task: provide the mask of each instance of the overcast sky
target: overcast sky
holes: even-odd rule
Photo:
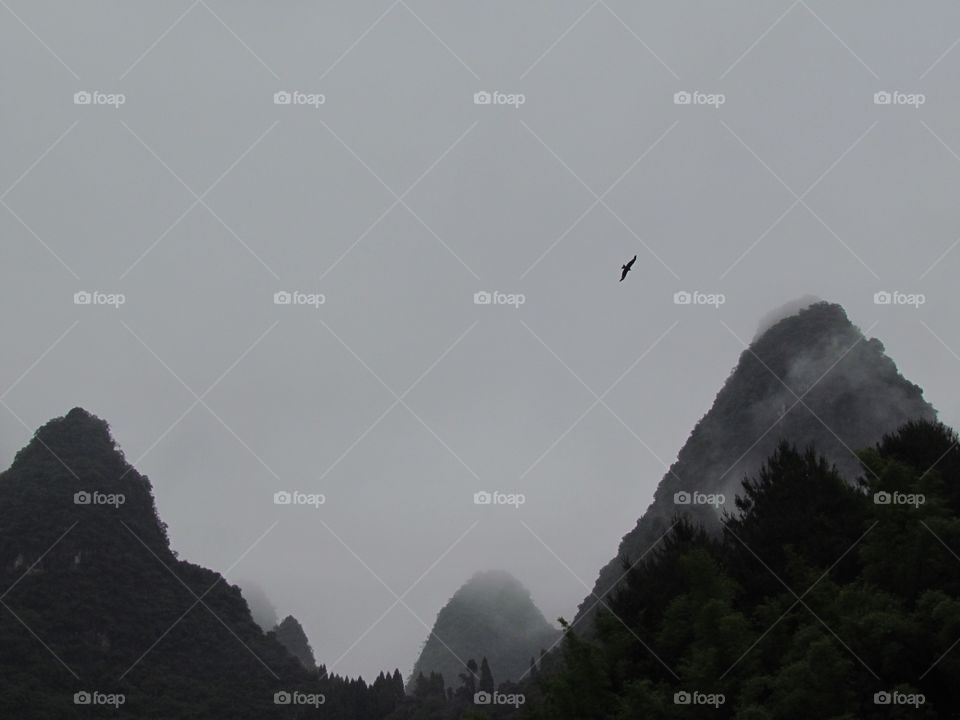
[[[960,424],[960,326],[956,324],[960,193],[960,6],[953,2],[797,1],[635,3],[628,0],[381,0],[332,2],[6,0],[0,8],[0,310],[5,343],[0,359],[0,464],[6,467],[36,427],[78,405],[108,420],[128,459],[150,478],[173,545],[183,558],[263,586],[278,611],[301,619],[319,661],[350,675],[411,668],[438,610],[474,571],[504,567],[524,583],[548,618],[571,617],[721,385],[766,312],[807,293],[844,304],[853,321],[876,337],[950,424]],[[522,507],[474,505],[475,491],[524,493]],[[322,507],[274,505],[275,491],[323,493]],[[878,290],[924,294],[922,306],[874,304]],[[722,306],[673,304],[678,290],[724,295]],[[323,296],[324,304],[274,304],[281,291]],[[474,304],[482,290],[514,304]],[[638,262],[622,284],[619,267],[636,253]],[[100,292],[92,304],[74,304],[75,292]],[[497,93],[490,104],[474,104],[482,91]],[[290,104],[274,103],[282,91],[297,93]]]

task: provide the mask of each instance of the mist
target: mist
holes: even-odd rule
[[[10,0],[0,11],[3,167],[0,171],[0,311],[7,340],[0,364],[0,465],[6,467],[38,426],[78,405],[107,420],[127,459],[150,480],[173,547],[184,558],[241,583],[249,605],[300,620],[318,662],[335,673],[368,678],[397,667],[406,679],[441,607],[478,571],[501,568],[521,581],[546,619],[571,618],[623,537],[652,501],[654,490],[755,333],[813,297],[839,303],[868,337],[874,337],[948,424],[960,425],[956,378],[960,340],[954,279],[960,263],[960,102],[952,85],[960,66],[960,7],[952,3],[737,3],[526,2],[186,2]],[[784,381],[797,391],[829,361],[799,357]],[[881,90],[925,95],[921,106],[874,103]],[[474,504],[479,492],[523,495],[523,504]],[[724,297],[721,304],[675,304],[678,291]],[[877,292],[923,295],[923,303],[875,303]],[[724,96],[723,104],[675,103],[683,92]],[[315,498],[315,502],[276,504],[276,493]],[[621,284],[620,267],[636,253],[637,265]]]

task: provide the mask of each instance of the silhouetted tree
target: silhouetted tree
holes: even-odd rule
[[[478,688],[481,691],[491,693],[495,690],[494,679],[490,670],[486,657],[483,657],[480,668],[480,678]]]

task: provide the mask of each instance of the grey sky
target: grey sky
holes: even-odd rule
[[[0,8],[0,198],[0,301],[6,343],[1,368],[0,449],[4,467],[36,426],[78,404],[109,421],[129,460],[150,477],[174,547],[184,558],[262,585],[279,612],[301,620],[320,661],[350,675],[411,666],[437,611],[474,571],[501,566],[525,583],[548,618],[571,615],[648,502],[657,483],[767,311],[807,293],[844,304],[853,321],[876,337],[950,424],[960,424],[955,279],[960,263],[960,108],[954,82],[960,64],[960,8],[954,3],[849,2],[633,3],[622,0],[287,2],[61,2],[8,0]],[[324,493],[328,502],[318,510],[272,504],[278,490]],[[474,492],[524,492],[522,508],[473,505]],[[674,305],[679,290],[725,294],[722,307]],[[875,305],[875,291],[925,294],[922,307]],[[80,290],[125,294],[123,307],[73,304]],[[123,107],[73,104],[77,91],[125,94]],[[473,304],[480,290],[524,294],[522,307]],[[324,294],[321,307],[273,304],[280,290]],[[474,92],[523,93],[524,105],[474,105]],[[324,94],[321,106],[273,104],[281,90]],[[874,93],[884,91],[924,95],[923,106],[875,104]],[[674,104],[679,91],[724,95],[722,106]],[[621,285],[618,267],[636,253],[637,265]]]

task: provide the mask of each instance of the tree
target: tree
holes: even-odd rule
[[[461,686],[457,691],[457,696],[466,701],[473,702],[474,696],[477,690],[478,668],[476,661],[471,658],[467,662],[465,668],[468,671],[459,675]]]
[[[494,680],[487,661],[487,657],[483,657],[480,668],[480,678],[478,687],[481,692],[493,693],[495,689]]]
[[[840,720],[952,716],[960,706],[960,645],[960,564],[954,554],[960,546],[960,524],[953,501],[960,496],[960,476],[955,433],[936,422],[910,423],[859,455],[864,473],[858,483],[842,477],[811,449],[800,451],[783,442],[755,477],[746,479],[736,514],[725,517],[726,531],[719,540],[681,519],[653,552],[634,567],[625,564],[625,581],[596,616],[596,632],[591,642],[577,636],[565,622],[562,654],[535,681],[538,691],[521,715],[526,720],[546,720],[710,717],[743,720],[802,720],[814,716]],[[925,701],[920,710],[875,704],[874,692],[922,693]],[[717,707],[675,704],[685,692],[714,693]]]

